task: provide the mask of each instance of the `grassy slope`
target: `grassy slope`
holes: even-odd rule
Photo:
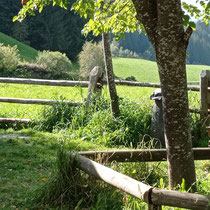
[[[117,76],[125,79],[126,77],[133,76],[138,80],[136,81],[145,82],[159,82],[159,78],[158,73],[156,62],[141,59],[123,58],[114,58],[113,61],[114,71],[116,75]],[[199,81],[199,76],[201,71],[204,70],[210,70],[210,66],[198,65],[187,65],[187,73],[188,81]]]
[[[34,60],[38,53],[38,51],[33,48],[10,37],[0,32],[0,43],[2,43],[6,46],[8,45],[13,46],[17,45],[17,47],[20,53],[21,59],[24,60],[24,59],[28,61]]]

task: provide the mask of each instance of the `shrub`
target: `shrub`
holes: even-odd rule
[[[96,66],[101,66],[104,71],[105,68],[104,59],[102,46],[101,42],[99,43],[86,42],[83,46],[82,50],[79,55],[80,74],[80,76],[84,79],[88,79],[90,71]]]
[[[0,72],[1,76],[13,76],[16,69],[20,60],[20,58],[18,52],[17,46],[12,47],[10,46],[5,46],[2,44],[0,44]]]
[[[126,77],[125,80],[128,81],[137,81],[135,77],[133,76],[128,76],[130,77]]]
[[[40,65],[43,69],[44,67],[48,73],[48,78],[55,79],[59,79],[65,77],[63,76],[64,74],[66,78],[66,74],[70,73],[73,69],[72,68],[72,64],[71,62],[66,55],[59,52],[46,51],[40,52],[39,52],[37,57],[36,59],[36,63]]]

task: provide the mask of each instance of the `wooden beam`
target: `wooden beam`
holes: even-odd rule
[[[155,83],[141,82],[126,81],[124,80],[115,80],[115,84],[118,85],[134,86],[145,87],[147,87],[160,88],[160,84],[159,83]],[[188,90],[195,91],[200,91],[200,88],[196,86],[188,86]],[[107,83],[104,79],[103,82],[103,84],[106,84]]]
[[[98,159],[99,159],[106,162],[118,161],[116,162],[138,162],[140,161],[145,162],[162,161],[166,161],[166,149],[140,149],[136,150],[119,150],[99,151],[83,151],[78,153],[78,154],[83,155],[89,158]],[[208,148],[193,148],[194,158],[196,160],[210,160],[210,148],[206,147]]]
[[[152,203],[159,205],[171,206],[175,207],[191,209],[204,210],[209,210],[209,205],[210,199],[206,196],[198,194],[183,192],[182,192],[171,190],[159,189],[155,188],[152,190],[151,197]]]
[[[30,99],[16,98],[12,98],[0,97],[0,102],[13,103],[28,104],[32,104],[47,105],[51,105],[59,103],[65,103],[69,104],[73,106],[81,105],[83,103],[81,102],[66,101],[56,100],[40,99]]]
[[[151,205],[152,204],[160,209],[160,205],[164,205],[192,209],[208,210],[209,199],[206,196],[197,194],[182,192],[167,190],[163,189],[157,189],[124,175],[109,168],[93,161],[89,159],[75,153],[70,153],[70,158],[74,158],[76,162],[77,167],[82,170],[88,174],[93,176],[133,196],[137,198],[142,199],[147,203]]]
[[[59,80],[51,80],[35,79],[17,78],[8,78],[0,77],[0,83],[6,83],[25,84],[41,85],[60,86],[65,86],[76,87],[74,86],[88,87],[89,83],[89,81],[77,81]],[[160,88],[160,84],[158,83],[154,83],[136,82],[120,80],[115,80],[116,85],[136,86],[145,87],[149,87]],[[200,91],[200,88],[195,86],[190,86],[189,85],[188,90],[195,91]],[[103,84],[107,84],[107,81],[103,80]]]
[[[14,118],[0,118],[0,122],[3,123],[28,123],[32,121],[30,119],[26,119]]]
[[[89,81],[76,81],[58,80],[52,80],[34,79],[16,78],[8,78],[0,77],[0,83],[7,83],[24,84],[42,85],[59,86],[65,86],[76,87],[74,86],[88,87],[89,83]]]
[[[75,158],[77,161],[77,167],[82,170],[88,174],[93,176],[99,179],[104,181],[109,184],[129,194],[134,196],[134,197],[142,199],[146,201],[147,202],[149,202],[149,192],[151,191],[152,187],[122,174],[102,165],[89,159],[75,153],[70,153],[71,158]]]

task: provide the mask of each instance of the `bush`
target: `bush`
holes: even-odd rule
[[[79,55],[80,74],[80,76],[84,79],[88,79],[89,77],[90,72],[95,66],[99,66],[102,67],[103,71],[105,68],[104,59],[102,46],[101,42],[99,43],[86,42],[83,46],[83,48]]]
[[[129,76],[131,77],[126,77],[125,80],[128,81],[137,81],[135,77],[133,76]]]
[[[41,52],[39,52],[37,57],[36,59],[36,63],[38,64],[48,72],[48,78],[55,79],[59,79],[64,77],[65,74],[65,77],[73,70],[71,61],[70,61],[66,55],[59,52],[45,51]]]
[[[20,60],[20,58],[18,52],[17,46],[12,47],[10,46],[5,46],[2,44],[0,44],[0,72],[1,76],[14,76],[15,72],[16,69]]]

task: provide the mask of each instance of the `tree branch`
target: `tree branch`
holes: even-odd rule
[[[189,25],[185,32],[184,37],[184,41],[186,44],[187,46],[189,41],[189,40],[193,32],[193,30]]]
[[[132,0],[135,7],[138,11],[136,19],[137,18],[144,26],[144,27],[153,46],[154,48],[155,46],[155,40],[157,28],[157,4],[156,0]]]

